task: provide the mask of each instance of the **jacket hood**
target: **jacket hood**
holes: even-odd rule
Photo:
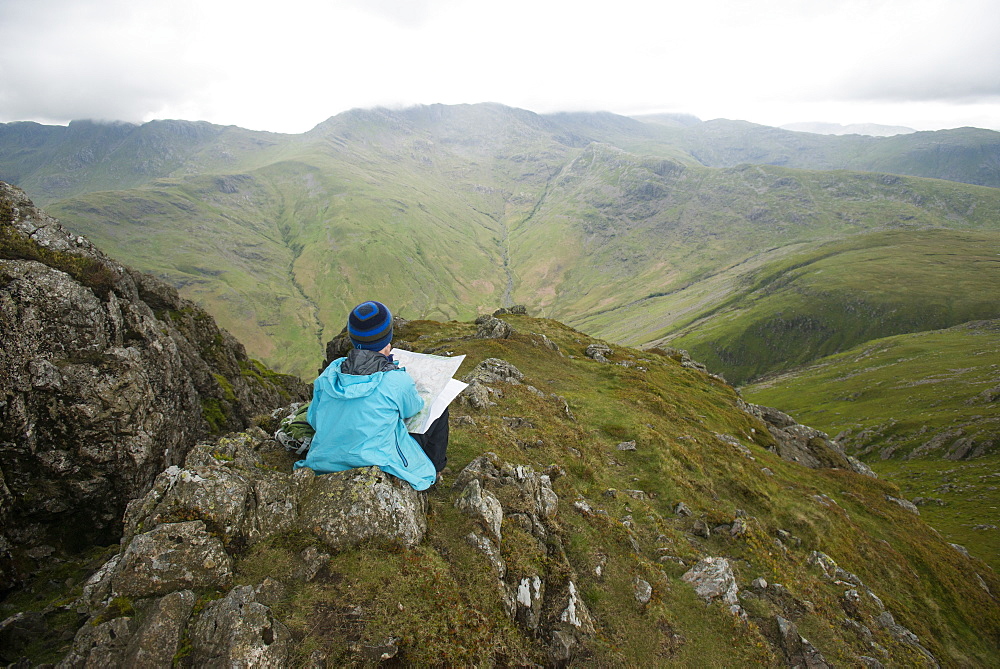
[[[346,357],[333,361],[314,383],[314,392],[322,392],[340,399],[352,399],[368,396],[377,389],[385,373],[398,369],[393,363],[389,363],[386,357],[373,351],[365,350],[354,350]],[[344,372],[349,369],[352,373]]]
[[[354,349],[347,356],[344,363],[341,366],[341,372],[345,374],[360,375],[366,375],[381,371],[390,371],[398,368],[396,364],[389,358],[375,351],[364,349]]]

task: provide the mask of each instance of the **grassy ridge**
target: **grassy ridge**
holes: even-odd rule
[[[668,356],[616,346],[608,364],[589,359],[584,352],[595,340],[556,321],[504,315],[519,333],[507,339],[473,339],[474,323],[413,321],[398,330],[398,344],[411,349],[431,348],[466,355],[462,375],[487,358],[502,358],[524,373],[523,383],[494,383],[493,406],[476,410],[460,401],[453,404],[448,471],[426,495],[428,526],[424,542],[412,549],[377,541],[333,552],[302,530],[249,546],[235,555],[233,585],[258,586],[268,578],[270,611],[294,633],[295,666],[306,665],[318,650],[330,665],[357,664],[360,652],[392,643],[400,664],[466,666],[548,663],[549,628],[558,626],[568,580],[596,625],[594,635],[582,633],[575,663],[590,666],[785,666],[775,616],[787,618],[834,666],[856,666],[861,655],[876,656],[887,666],[922,666],[920,653],[897,640],[874,619],[880,612],[865,591],[858,607],[845,607],[846,586],[808,563],[812,551],[823,551],[860,579],[944,666],[987,666],[994,662],[1000,607],[984,588],[1000,590],[1000,579],[982,562],[955,551],[920,518],[885,498],[901,494],[896,484],[842,470],[813,470],[777,457],[767,428],[741,409],[733,388]],[[508,587],[536,574],[544,583],[545,608],[552,613],[537,636],[513,619],[497,585],[498,570],[468,539],[472,531],[484,536],[483,524],[455,507],[463,486],[453,487],[459,470],[486,452],[548,476],[559,503],[555,514],[544,522],[544,535],[521,521],[537,508],[498,481],[523,475],[508,469],[491,488],[507,510],[495,541]],[[749,621],[744,623],[719,601],[706,605],[682,575],[706,555],[729,559]],[[62,563],[35,585],[1,603],[4,617],[78,595],[86,578]],[[296,456],[263,444],[267,467],[287,472]],[[33,655],[34,664],[58,661],[69,643],[55,639]],[[301,578],[304,550],[328,552],[318,572]],[[108,618],[131,614],[132,600],[118,597]],[[653,588],[647,604],[636,600],[638,578]],[[735,537],[724,528],[740,517],[747,531]],[[198,590],[200,606],[223,593]],[[847,615],[868,627],[868,634],[843,622]],[[766,593],[751,584],[759,577],[771,584]],[[674,512],[681,501],[692,511],[689,517]],[[222,464],[228,452],[221,444],[214,457]],[[74,609],[63,624],[80,626]],[[696,533],[696,520],[717,531]],[[635,451],[617,448],[622,441],[634,441]]]
[[[647,271],[636,271],[636,283],[625,288],[614,286],[623,299],[612,307],[601,308],[581,300],[574,312],[561,315],[574,325],[626,343],[640,343],[674,332],[705,311],[715,308],[733,295],[746,293],[740,282],[753,282],[762,265],[795,249],[796,244],[821,242],[884,229],[955,228],[996,229],[1000,214],[1000,190],[872,174],[809,172],[767,167],[743,167],[730,170],[687,170],[672,183],[659,183],[664,196],[654,215],[639,222],[611,198],[602,199],[597,185],[572,193],[573,202],[597,202],[589,216],[605,219],[597,227],[608,273],[642,264],[642,259],[660,251],[659,263],[646,261]],[[624,246],[623,239],[631,241],[636,253],[612,255]],[[581,263],[581,272],[586,272],[592,263]],[[589,213],[576,214],[577,222]]]
[[[457,143],[454,133],[463,129],[438,128],[435,135],[420,130],[421,118],[410,119],[402,135],[392,114],[360,111],[320,127],[271,154],[276,161],[244,172],[160,180],[129,192],[99,192],[64,200],[49,209],[116,256],[161,276],[204,305],[255,354],[280,369],[311,377],[322,360],[322,343],[340,331],[349,308],[363,299],[381,298],[403,316],[469,317],[500,304],[510,282],[504,267],[507,211],[518,212],[517,198],[501,186],[508,183],[528,184],[548,178],[544,158],[515,154],[494,157],[509,141],[491,134],[489,147]]]
[[[923,497],[927,500],[920,513],[949,540],[962,545],[1000,569],[1000,531],[974,528],[995,523],[1000,502],[995,472],[1000,471],[1000,334],[1000,321],[972,322],[944,330],[901,335],[875,340],[808,366],[742,388],[749,401],[782,408],[801,422],[838,435],[841,443],[895,483],[908,498]]]
[[[899,333],[938,329],[968,321],[1000,317],[1000,306],[993,296],[1000,281],[1000,234],[990,231],[917,230],[885,232],[829,243],[772,264],[754,274],[752,282],[670,342],[687,350],[737,384],[767,373],[796,366],[872,339]]]
[[[279,221],[280,199],[266,182],[249,176],[221,178],[205,177],[176,181],[161,181],[151,187],[135,191],[96,193],[49,207],[58,218],[75,221],[73,227],[110,253],[178,287],[185,296],[203,305],[255,355],[274,362],[281,372],[299,373],[315,365],[315,351],[321,340],[315,305],[297,289],[291,275],[294,252],[284,243]]]
[[[462,372],[489,356],[508,360],[527,375],[522,386],[505,386],[497,408],[478,411],[457,407],[454,416],[467,412],[476,424],[457,421],[448,456],[453,472],[486,450],[510,462],[531,462],[539,470],[553,462],[566,471],[553,482],[561,501],[559,515],[567,557],[579,576],[578,587],[589,609],[603,625],[591,660],[598,665],[652,666],[658,664],[741,666],[778,662],[773,654],[772,603],[745,600],[756,625],[742,631],[723,610],[704,606],[679,579],[687,567],[657,559],[665,553],[692,562],[703,552],[737,559],[741,585],[758,576],[786,585],[797,599],[809,599],[816,611],[799,618],[800,631],[834,662],[849,665],[864,645],[841,625],[843,588],[819,578],[804,562],[811,549],[827,552],[886,599],[887,604],[946,664],[988,664],[996,606],[971,579],[958,577],[962,557],[915,516],[886,500],[885,495],[900,496],[895,484],[835,470],[810,470],[769,453],[769,433],[740,410],[733,389],[658,354],[616,347],[611,364],[596,363],[583,354],[592,339],[555,321],[504,315],[520,334],[508,340],[462,340],[474,331],[472,324],[414,322],[399,334],[402,339],[469,355]],[[434,513],[428,543],[454,561],[469,530],[468,520],[456,513],[447,486],[429,497]],[[692,519],[678,518],[671,510],[682,500],[710,524],[732,522],[736,508],[745,511],[754,530],[745,540],[719,536],[693,540],[687,530]],[[511,571],[543,558],[530,539],[505,520],[502,552]],[[654,602],[638,616],[633,595],[636,576],[655,584]],[[772,541],[778,528],[788,530],[803,542],[783,552]],[[750,448],[755,460],[748,459],[716,435],[731,435]],[[571,507],[581,497],[607,514],[588,516]],[[904,648],[890,642],[898,664],[918,663]],[[814,494],[830,495],[840,508],[818,505]],[[636,451],[618,451],[617,443],[635,439]],[[345,556],[342,573],[351,575],[355,558]],[[548,349],[538,335],[558,344],[561,354]],[[569,419],[560,400],[549,393],[565,398],[574,416]],[[504,416],[527,420],[514,428]],[[640,500],[628,495],[627,490],[643,490]],[[687,642],[670,642],[675,631]],[[496,597],[482,592],[484,603]]]

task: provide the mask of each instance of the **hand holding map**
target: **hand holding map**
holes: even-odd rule
[[[448,406],[468,385],[453,378],[466,356],[448,357],[417,353],[393,347],[391,351],[393,358],[414,380],[418,394],[424,399],[424,407],[419,413],[405,421],[408,432],[423,434],[434,420],[440,416]]]

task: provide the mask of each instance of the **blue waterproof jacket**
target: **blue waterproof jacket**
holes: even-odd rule
[[[425,490],[436,481],[435,467],[419,445],[407,432],[403,419],[413,416],[423,407],[423,400],[417,393],[414,381],[403,369],[399,368],[365,374],[350,374],[340,371],[347,358],[340,358],[331,363],[315,381],[313,396],[306,418],[316,431],[305,459],[295,463],[295,468],[308,467],[320,474],[373,465],[408,482],[417,490]],[[351,355],[368,356],[379,355],[369,351],[353,351]],[[388,362],[384,356],[379,356],[383,363]],[[356,369],[359,365],[350,365],[348,369]]]

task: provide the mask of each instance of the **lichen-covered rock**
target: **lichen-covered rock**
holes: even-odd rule
[[[0,181],[0,247],[0,447],[0,468],[3,472],[0,500],[9,499],[0,510],[0,533],[12,548],[9,556],[0,555],[0,589],[24,577],[12,565],[31,565],[23,553],[40,544],[111,543],[117,539],[118,523],[128,501],[143,494],[163,467],[180,463],[196,441],[210,433],[246,428],[250,417],[308,394],[308,388],[297,379],[274,375],[247,357],[245,349],[198,307],[179,297],[175,289],[113,261],[82,237],[72,235],[29,201],[23,192]]]
[[[906,510],[916,515],[920,515],[919,509],[914,503],[904,499],[894,497],[890,495],[885,495],[886,500],[894,503]]]
[[[499,542],[501,538],[501,528],[503,517],[503,509],[499,500],[492,494],[487,491],[484,492],[478,479],[472,479],[455,502],[455,506],[468,515],[481,521],[490,532],[495,540]]]
[[[648,604],[652,600],[653,589],[651,585],[648,581],[637,577],[634,582],[635,598],[640,605]]]
[[[466,537],[467,541],[481,552],[488,560],[498,578],[503,579],[506,574],[506,564],[496,544],[490,539],[475,532],[470,532]]]
[[[56,665],[57,669],[114,669],[125,666],[123,659],[130,634],[129,626],[132,621],[131,617],[121,617],[97,624],[84,624],[75,635],[71,652],[60,662]]]
[[[516,593],[516,618],[527,630],[536,631],[542,619],[543,612],[542,607],[544,600],[544,583],[537,573],[521,578],[518,583]]]
[[[510,383],[514,384],[522,382],[524,378],[524,374],[509,362],[498,358],[487,358],[477,365],[469,374],[464,377],[463,382],[470,383],[477,381],[486,385],[497,383]]]
[[[288,667],[292,641],[291,634],[285,625],[273,617],[270,608],[256,601],[255,589],[251,586],[241,586],[232,589],[226,597],[208,604],[191,630],[191,660],[194,667]]]
[[[503,396],[503,391],[496,384],[520,384],[524,376],[516,367],[501,359],[495,358],[489,358],[480,363],[462,379],[468,385],[459,396],[460,400],[475,409],[486,409],[497,404],[492,400]]]
[[[800,635],[796,624],[776,615],[776,620],[779,633],[779,641],[789,667],[806,667],[810,669],[828,669],[830,666],[820,652],[808,641]]]
[[[405,546],[414,546],[422,540],[426,530],[426,518],[423,497],[408,484],[382,471],[377,467],[366,467],[317,477],[310,469],[299,469],[292,475],[293,483],[301,488],[299,513],[297,523],[309,529],[328,547],[337,550],[374,539],[393,540]]]
[[[154,602],[146,613],[143,621],[136,631],[131,635],[124,653],[123,666],[132,667],[171,667],[180,644],[182,634],[190,618],[196,599],[194,593],[189,590],[184,590],[167,594]]]
[[[527,315],[527,309],[525,305],[511,305],[513,306],[499,308],[493,312],[493,317],[508,314],[515,315]]]
[[[879,624],[898,642],[908,645],[913,648],[926,658],[930,665],[935,667],[939,666],[936,659],[933,654],[920,643],[919,637],[906,627],[897,622],[891,612],[887,611],[882,611],[876,619]]]
[[[553,489],[550,474],[540,474],[529,466],[504,462],[494,453],[488,452],[476,458],[456,476],[453,488],[462,492],[455,505],[482,520],[500,542],[499,528],[494,515],[498,508],[502,519],[525,533],[505,532],[504,541],[511,541],[510,535],[516,536],[523,544],[509,549],[518,553],[536,555],[546,568],[539,570],[532,568],[517,570],[498,568],[499,553],[489,538],[471,534],[468,540],[491,560],[500,576],[499,586],[508,594],[502,599],[511,602],[510,614],[526,631],[538,636],[551,635],[552,661],[557,664],[578,653],[586,638],[596,633],[593,619],[576,586],[578,580],[559,539],[558,515],[559,497]],[[560,468],[551,467],[547,470],[555,476],[562,472]]]
[[[561,611],[558,615],[558,621],[573,628],[586,635],[593,635],[595,631],[593,620],[590,613],[579,592],[573,580],[568,580],[562,598],[557,598],[560,603],[556,610]]]
[[[862,580],[856,575],[840,567],[833,558],[822,552],[816,551],[812,551],[807,561],[809,565],[818,567],[822,570],[825,577],[831,579],[840,581],[852,584],[856,586],[863,586]]]
[[[567,666],[574,659],[578,645],[576,638],[573,634],[560,630],[555,630],[552,634],[548,654],[549,659],[552,666],[561,667]]]
[[[193,468],[168,467],[156,480],[152,489],[142,498],[131,503],[126,514],[124,548],[85,587],[81,604],[93,607],[115,594],[143,596],[167,592],[168,585],[159,581],[175,580],[173,589],[209,585],[220,588],[231,579],[231,565],[226,549],[245,548],[298,527],[310,532],[333,551],[377,538],[409,547],[420,543],[427,529],[423,497],[409,485],[373,466],[319,476],[307,468],[292,473],[275,471],[263,466],[259,450],[267,441],[265,435],[256,429],[220,441],[214,452],[222,458],[214,461],[199,447],[190,453],[186,464],[202,463]]]
[[[776,443],[775,451],[783,459],[812,468],[838,468],[851,470],[863,475],[875,477],[874,471],[859,461],[846,455],[842,447],[825,433],[799,424],[786,414],[776,409],[744,402],[740,400],[738,404],[743,411],[758,418],[765,424]]]
[[[494,317],[490,317],[481,322],[473,338],[480,339],[493,339],[508,338],[515,333],[514,328],[507,322]]]
[[[682,580],[692,584],[697,594],[708,602],[718,599],[729,605],[738,605],[738,587],[728,559],[721,557],[705,557],[682,576]]]
[[[232,578],[232,561],[219,539],[210,535],[203,521],[160,524],[151,531],[136,536],[129,542],[111,578],[112,596],[145,597],[193,588],[223,588],[228,586]]]
[[[611,356],[613,352],[610,347],[604,344],[595,343],[588,346],[585,352],[587,356],[599,362],[609,362],[607,356]]]
[[[152,488],[145,496],[130,503],[125,515],[125,542],[133,536],[140,524],[147,528],[180,517],[196,517],[209,523],[227,545],[234,544],[250,545],[290,529],[296,519],[299,489],[292,485],[289,474],[271,471],[263,467],[259,458],[254,459],[247,455],[249,449],[242,447],[230,461],[211,460],[214,464],[181,469],[175,466],[168,468],[157,477]],[[190,454],[185,464],[202,461],[201,454],[197,449]],[[219,449],[224,450],[229,438],[222,438]],[[248,439],[247,432],[230,439]]]
[[[472,460],[456,477],[453,487],[465,491],[473,481],[478,481],[482,488],[506,488],[509,492],[505,496],[509,498],[508,507],[502,511],[507,515],[518,514],[526,514],[534,532],[540,531],[543,539],[545,534],[544,529],[539,529],[547,520],[554,519],[558,512],[559,499],[552,487],[550,475],[537,473],[532,467],[501,462],[496,454],[488,452]]]
[[[808,559],[808,564],[818,567],[823,572],[822,576],[835,582],[857,587],[847,590],[842,598],[841,603],[847,613],[853,617],[860,619],[864,617],[866,608],[871,611],[870,620],[887,630],[896,641],[911,647],[924,656],[932,666],[937,666],[937,661],[933,654],[921,644],[919,638],[910,630],[896,621],[892,613],[888,611],[880,598],[856,575],[843,569],[827,554],[813,550]],[[868,597],[861,597],[862,592]]]

